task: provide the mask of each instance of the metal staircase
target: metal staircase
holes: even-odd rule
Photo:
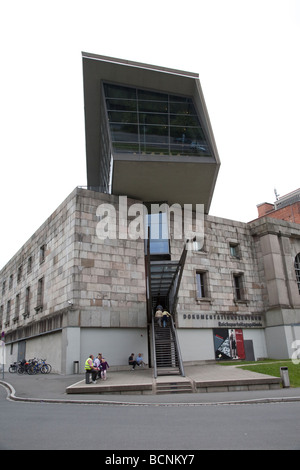
[[[180,374],[179,366],[177,349],[174,336],[170,325],[165,327],[161,327],[156,323],[154,323],[155,344],[156,356],[157,375],[176,374]]]
[[[159,375],[178,375],[185,376],[184,372],[183,365],[176,329],[175,330],[173,319],[170,318],[167,327],[160,327],[154,320],[152,323],[152,339],[154,362],[154,375],[155,379]]]
[[[152,347],[152,354],[154,373],[155,378],[159,375],[178,375],[185,376],[177,333],[173,319],[175,317],[178,298],[178,294],[187,253],[186,244],[183,248],[182,254],[179,261],[173,261],[169,259],[152,259],[150,252],[149,237],[146,249],[145,257],[147,296],[147,315],[149,328],[151,325]],[[154,315],[155,311],[154,307],[159,302],[163,302],[164,307],[168,307],[171,315],[169,319],[168,324],[165,328],[159,326],[155,321]]]

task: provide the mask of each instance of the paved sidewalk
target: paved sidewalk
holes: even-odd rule
[[[169,375],[159,376],[154,380],[152,369],[143,369],[137,368],[133,371],[126,370],[121,372],[117,372],[109,373],[106,381],[98,380],[96,384],[86,384],[84,380],[79,381],[67,388],[67,394],[82,394],[87,393],[89,396],[94,393],[99,394],[117,393],[122,394],[141,394],[146,395],[155,394],[162,384],[168,389],[173,388],[174,394],[176,388],[185,385],[195,392],[202,393],[222,391],[234,391],[262,389],[271,389],[280,388],[281,379],[240,369],[235,367],[214,364],[212,365],[185,366],[185,377],[177,375]]]
[[[197,383],[206,384],[235,381],[256,381],[258,386],[266,378],[270,380],[270,376],[243,370],[234,366],[202,365],[185,367],[186,378],[175,376],[166,376],[158,377],[156,381],[152,376],[152,370],[146,369],[133,371],[109,372],[107,381],[97,381],[97,385],[85,385],[85,374],[70,375],[66,376],[57,374],[39,375],[32,376],[4,373],[4,383],[1,376],[0,384],[5,384],[11,399],[25,401],[78,403],[95,404],[160,405],[201,405],[231,403],[247,403],[271,401],[283,401],[300,400],[300,388],[287,388],[265,389],[261,386],[259,390],[252,389],[233,391],[220,387],[217,393],[211,387],[207,393],[189,393],[156,395],[152,393],[146,394],[136,394],[134,390],[122,393],[93,393],[93,388],[100,387],[105,385],[114,386],[129,384],[136,387],[142,384],[153,387],[153,383],[174,380],[182,380],[191,379]],[[84,387],[89,387],[89,393],[66,394],[67,388],[79,383]]]

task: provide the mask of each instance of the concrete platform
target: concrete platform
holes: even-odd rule
[[[66,387],[66,394],[123,394],[127,395],[134,394],[147,395],[161,393],[187,393],[187,385],[191,392],[198,393],[238,391],[265,390],[279,389],[281,385],[281,378],[262,374],[244,370],[235,366],[207,365],[185,367],[185,377],[174,375],[158,376],[155,380],[152,369],[141,369],[137,368],[135,371],[129,370],[114,372],[108,372],[106,381],[98,380],[96,384],[86,384],[84,379]]]

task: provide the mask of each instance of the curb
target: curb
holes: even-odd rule
[[[186,403],[138,403],[96,400],[73,400],[33,398],[18,397],[14,388],[12,385],[4,381],[0,380],[0,384],[7,390],[7,400],[29,403],[39,403],[62,404],[68,404],[101,405],[135,406],[133,407],[142,406],[168,407],[175,406],[208,406],[231,405],[267,404],[274,403],[284,403],[300,401],[300,397],[289,397],[267,398],[259,398],[244,400],[237,400],[214,402]]]

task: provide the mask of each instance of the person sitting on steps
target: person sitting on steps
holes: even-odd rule
[[[142,354],[140,352],[136,358],[136,364],[140,367],[146,365],[144,361],[143,360]]]
[[[128,360],[128,364],[132,366],[132,370],[135,370],[135,367],[137,363],[134,359],[134,353],[133,353],[129,356]]]

